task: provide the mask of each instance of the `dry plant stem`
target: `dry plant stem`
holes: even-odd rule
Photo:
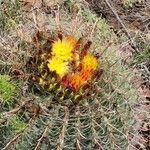
[[[67,107],[65,107],[65,114],[63,119],[63,123],[61,129],[59,137],[59,144],[58,144],[56,149],[58,150],[62,150],[64,145],[64,141],[66,128],[68,123],[69,115],[69,111]]]
[[[60,22],[60,18],[59,5],[57,5],[57,10],[54,11],[55,15],[55,19],[57,28],[58,31],[62,31],[61,28]]]
[[[30,99],[27,100],[25,102],[24,99],[22,99],[23,103],[18,107],[15,108],[10,111],[6,112],[3,112],[1,115],[7,118],[8,117],[9,117],[16,113],[29,102],[34,100],[34,98]]]
[[[21,135],[23,131],[24,133],[24,130],[22,131],[16,135],[13,139],[10,140],[2,150],[10,150],[10,147],[12,143],[14,143]]]
[[[34,116],[31,118],[30,119],[28,123],[24,129],[22,130],[9,141],[2,150],[10,150],[11,149],[10,147],[14,142],[18,142],[16,141],[20,138],[18,137],[21,137],[23,133],[24,133],[26,129],[32,125],[35,118],[35,116]]]
[[[76,31],[77,31],[79,27],[78,28],[78,24],[80,21],[78,15],[78,13],[75,18],[74,20],[73,18],[72,25],[74,28],[73,27],[71,32],[73,36],[74,35]]]
[[[38,15],[34,14],[38,12],[35,11],[35,13],[33,11],[32,14],[34,22],[34,26],[36,27],[39,32],[40,30],[38,25],[37,16]]]
[[[88,27],[89,29],[82,38],[82,41],[83,43],[87,41],[85,40],[91,40],[95,31],[97,24],[99,20],[99,18],[97,18],[95,22],[93,22],[95,23],[91,25],[91,23]],[[77,31],[76,29],[75,33]]]
[[[92,38],[96,28],[97,24],[99,20],[99,19],[98,17],[93,25],[91,32],[89,37]]]
[[[132,38],[125,25],[121,19],[120,18],[116,11],[111,5],[109,1],[110,0],[104,0],[108,6],[115,16],[118,21],[121,25],[124,30],[124,31],[129,39],[130,40],[130,44],[134,47],[135,52],[139,52],[138,48],[137,48],[135,43]]]
[[[98,17],[94,23],[88,25],[87,28],[90,30],[87,30],[84,36],[84,38],[87,38],[88,40],[92,40],[90,39],[92,38],[96,28],[97,24],[99,20],[99,19]]]
[[[40,146],[43,139],[46,135],[49,128],[49,125],[46,125],[46,126],[43,133],[42,134],[40,138],[39,138],[37,143],[34,149],[34,150],[38,150],[38,149]]]

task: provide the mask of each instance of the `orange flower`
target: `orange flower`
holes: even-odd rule
[[[97,65],[97,60],[93,55],[88,53],[88,54],[85,55],[81,63],[81,68],[80,75],[83,81],[85,81],[89,80],[94,70],[96,69]]]
[[[70,44],[71,45],[74,47],[77,42],[76,38],[75,37],[70,35],[71,36],[67,36],[66,39]]]
[[[83,85],[85,81],[83,80],[82,79],[79,73],[72,73],[74,74],[69,74],[63,77],[61,82],[64,86],[69,87],[73,89],[77,90]]]
[[[90,79],[92,72],[90,70],[86,70],[82,69],[80,72],[80,75],[83,81],[86,81]]]
[[[70,77],[70,81],[69,86],[74,89],[77,90],[84,84],[84,82],[81,77],[80,74],[76,73],[74,74]]]
[[[81,86],[85,85],[86,84],[89,79],[90,81],[90,79],[92,75],[94,70],[96,69],[97,65],[97,59],[91,54],[86,54],[83,58],[80,63],[81,63],[81,70],[77,72],[65,75],[62,79],[61,83],[65,86],[68,87],[70,87],[76,90],[79,90]]]

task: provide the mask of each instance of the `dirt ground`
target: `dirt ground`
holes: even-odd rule
[[[133,31],[137,30],[144,31],[144,33],[148,33],[148,31],[150,28],[150,16],[149,18],[150,12],[150,1],[144,1],[140,3],[135,3],[132,7],[128,7],[124,6],[122,0],[113,0],[109,2],[112,7],[116,12],[119,16],[122,21],[125,25],[128,30],[133,30]],[[106,18],[111,25],[116,29],[118,30],[122,29],[122,27],[118,21],[118,20],[112,11],[109,7],[105,2],[106,1],[101,1],[101,2],[97,0],[92,0],[94,1],[87,0],[90,4],[92,8],[97,14],[101,15]]]

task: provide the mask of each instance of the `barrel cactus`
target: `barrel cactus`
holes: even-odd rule
[[[73,32],[73,27],[71,26],[72,16],[62,8],[61,9],[61,28],[58,28],[58,18],[56,19],[49,15],[50,25],[49,30],[36,32],[32,39],[32,48],[29,50],[31,55],[26,65],[27,67],[27,71],[30,76],[28,79],[29,84],[29,88],[26,93],[16,105],[9,106],[9,107],[1,112],[0,120],[1,130],[0,128],[1,138],[0,147],[4,150],[8,149],[21,150],[35,150],[39,149],[44,150],[76,150],[96,150],[100,149],[104,150],[125,149],[130,145],[129,139],[133,122],[132,108],[136,99],[137,99],[136,93],[129,82],[132,76],[132,72],[127,67],[122,65],[121,60],[119,56],[119,52],[115,46],[117,39],[109,27],[103,19],[97,21],[95,15],[90,11],[84,8],[79,11],[82,16],[80,27]],[[53,23],[55,19],[57,20],[55,25],[53,27]],[[87,21],[91,23],[89,27]]]

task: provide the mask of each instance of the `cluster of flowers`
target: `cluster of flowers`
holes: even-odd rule
[[[76,90],[80,89],[81,86],[84,86],[91,77],[97,66],[98,62],[97,63],[97,58],[89,52],[87,51],[84,55],[82,54],[81,56],[82,50],[78,49],[75,48],[77,44],[77,41],[75,37],[73,36],[68,36],[61,39],[62,40],[59,39],[55,40],[52,45],[52,49],[51,56],[48,61],[48,63],[47,65],[50,71],[54,71],[57,75],[59,78],[61,84]]]

